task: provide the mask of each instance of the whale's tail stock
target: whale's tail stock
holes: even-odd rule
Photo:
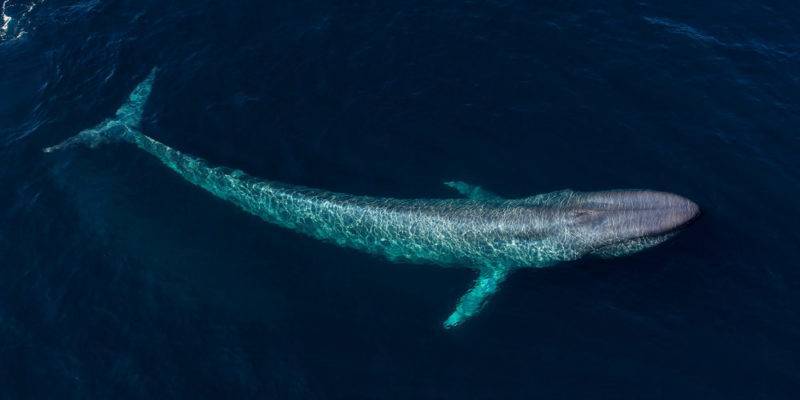
[[[76,135],[69,138],[59,144],[44,148],[44,153],[50,153],[78,145],[83,145],[93,148],[106,143],[129,140],[135,135],[139,135],[144,106],[149,97],[157,70],[153,68],[146,78],[136,86],[129,96],[128,100],[118,109],[114,117],[104,120],[95,127],[82,131]]]

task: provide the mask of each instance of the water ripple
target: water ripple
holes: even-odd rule
[[[723,47],[724,48],[745,50],[755,52],[764,56],[788,58],[795,58],[799,52],[795,51],[790,51],[779,45],[771,44],[755,38],[751,38],[741,42],[731,41],[724,41],[708,33],[684,23],[661,17],[650,17],[646,16],[642,19],[653,25],[660,26],[672,33],[683,36],[696,42],[707,45]]]

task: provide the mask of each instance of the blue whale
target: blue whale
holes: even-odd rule
[[[461,182],[444,182],[464,197],[453,199],[400,199],[358,196],[280,183],[256,178],[238,170],[212,166],[202,159],[183,153],[141,133],[142,111],[150,93],[156,73],[154,69],[135,89],[114,116],[58,145],[43,149],[48,153],[78,144],[93,147],[112,141],[128,142],[149,153],[186,180],[270,223],[339,245],[383,256],[394,262],[422,263],[446,267],[463,267],[475,269],[478,273],[475,283],[460,299],[451,315],[443,322],[444,328],[453,328],[476,315],[511,272],[523,268],[541,268],[589,256],[616,257],[634,253],[664,242],[696,218],[700,212],[696,203],[678,195],[650,190],[617,190],[586,192],[567,190],[508,200],[477,186]]]

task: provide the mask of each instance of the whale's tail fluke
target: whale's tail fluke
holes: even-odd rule
[[[132,139],[133,135],[138,135],[140,131],[143,109],[151,92],[152,86],[157,70],[155,67],[144,80],[136,86],[129,96],[128,100],[118,109],[114,117],[105,120],[94,127],[83,131],[67,139],[60,144],[44,148],[44,153],[49,153],[78,145],[84,145],[93,148],[106,143]]]

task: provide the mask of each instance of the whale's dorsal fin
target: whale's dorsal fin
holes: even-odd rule
[[[448,181],[443,184],[454,189],[467,198],[475,200],[499,200],[503,198],[498,195],[486,190],[477,185],[473,185],[460,181]]]
[[[482,268],[479,275],[472,288],[467,291],[460,299],[455,309],[443,324],[444,328],[449,329],[459,325],[471,317],[479,313],[490,296],[496,292],[500,284],[505,279],[509,272],[508,268],[502,267]]]

